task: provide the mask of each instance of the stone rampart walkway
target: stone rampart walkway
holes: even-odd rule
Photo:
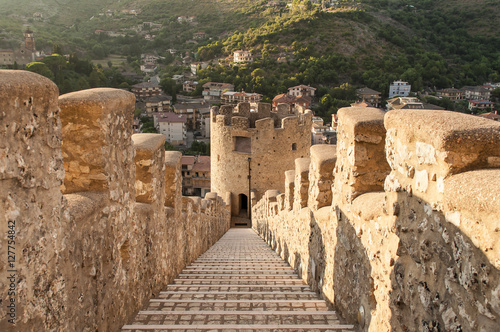
[[[318,297],[274,251],[250,229],[230,229],[218,242],[191,265],[185,268],[174,282],[155,299],[150,300],[148,307],[137,315],[131,325],[125,325],[122,330],[130,332],[151,330],[184,331],[341,331],[353,330],[353,326],[340,324],[334,311],[329,311],[325,302]]]

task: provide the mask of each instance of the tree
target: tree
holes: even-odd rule
[[[53,73],[45,63],[41,62],[31,62],[33,63],[28,63],[26,66],[26,70],[37,73],[48,78],[52,80],[54,80],[54,75]]]
[[[491,92],[491,96],[494,100],[499,101],[500,101],[500,87],[498,87]]]
[[[172,103],[176,102],[177,85],[175,81],[171,78],[167,77],[163,77],[160,82],[160,86],[165,93],[171,96],[172,96]]]

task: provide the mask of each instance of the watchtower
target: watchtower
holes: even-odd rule
[[[287,104],[279,105],[276,112],[272,111],[270,104],[259,103],[252,110],[249,103],[240,103],[235,107],[228,105],[212,108],[211,113],[211,190],[220,193],[230,193],[232,216],[250,217],[250,209],[253,201],[259,200],[269,188],[278,189],[284,192],[284,172],[294,168],[295,159],[308,157],[311,144],[311,136],[312,114],[310,110],[295,110],[291,115]]]
[[[35,51],[35,44],[34,33],[28,27],[24,33],[25,39],[25,48],[30,51],[33,52]]]

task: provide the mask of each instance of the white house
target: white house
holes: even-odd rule
[[[411,85],[406,82],[399,80],[400,81],[395,81],[390,85],[389,92],[389,98],[393,98],[395,96],[408,97],[411,91]]]
[[[169,113],[159,113],[155,114],[155,123],[157,123],[157,128],[160,133],[166,136],[166,141],[173,145],[186,145],[186,139],[187,135],[186,126],[187,119],[186,115],[182,114]]]

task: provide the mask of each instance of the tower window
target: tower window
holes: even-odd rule
[[[234,151],[247,153],[251,153],[251,138],[249,137],[235,136],[234,139]]]
[[[292,143],[292,150],[295,151],[297,150],[297,143]]]

